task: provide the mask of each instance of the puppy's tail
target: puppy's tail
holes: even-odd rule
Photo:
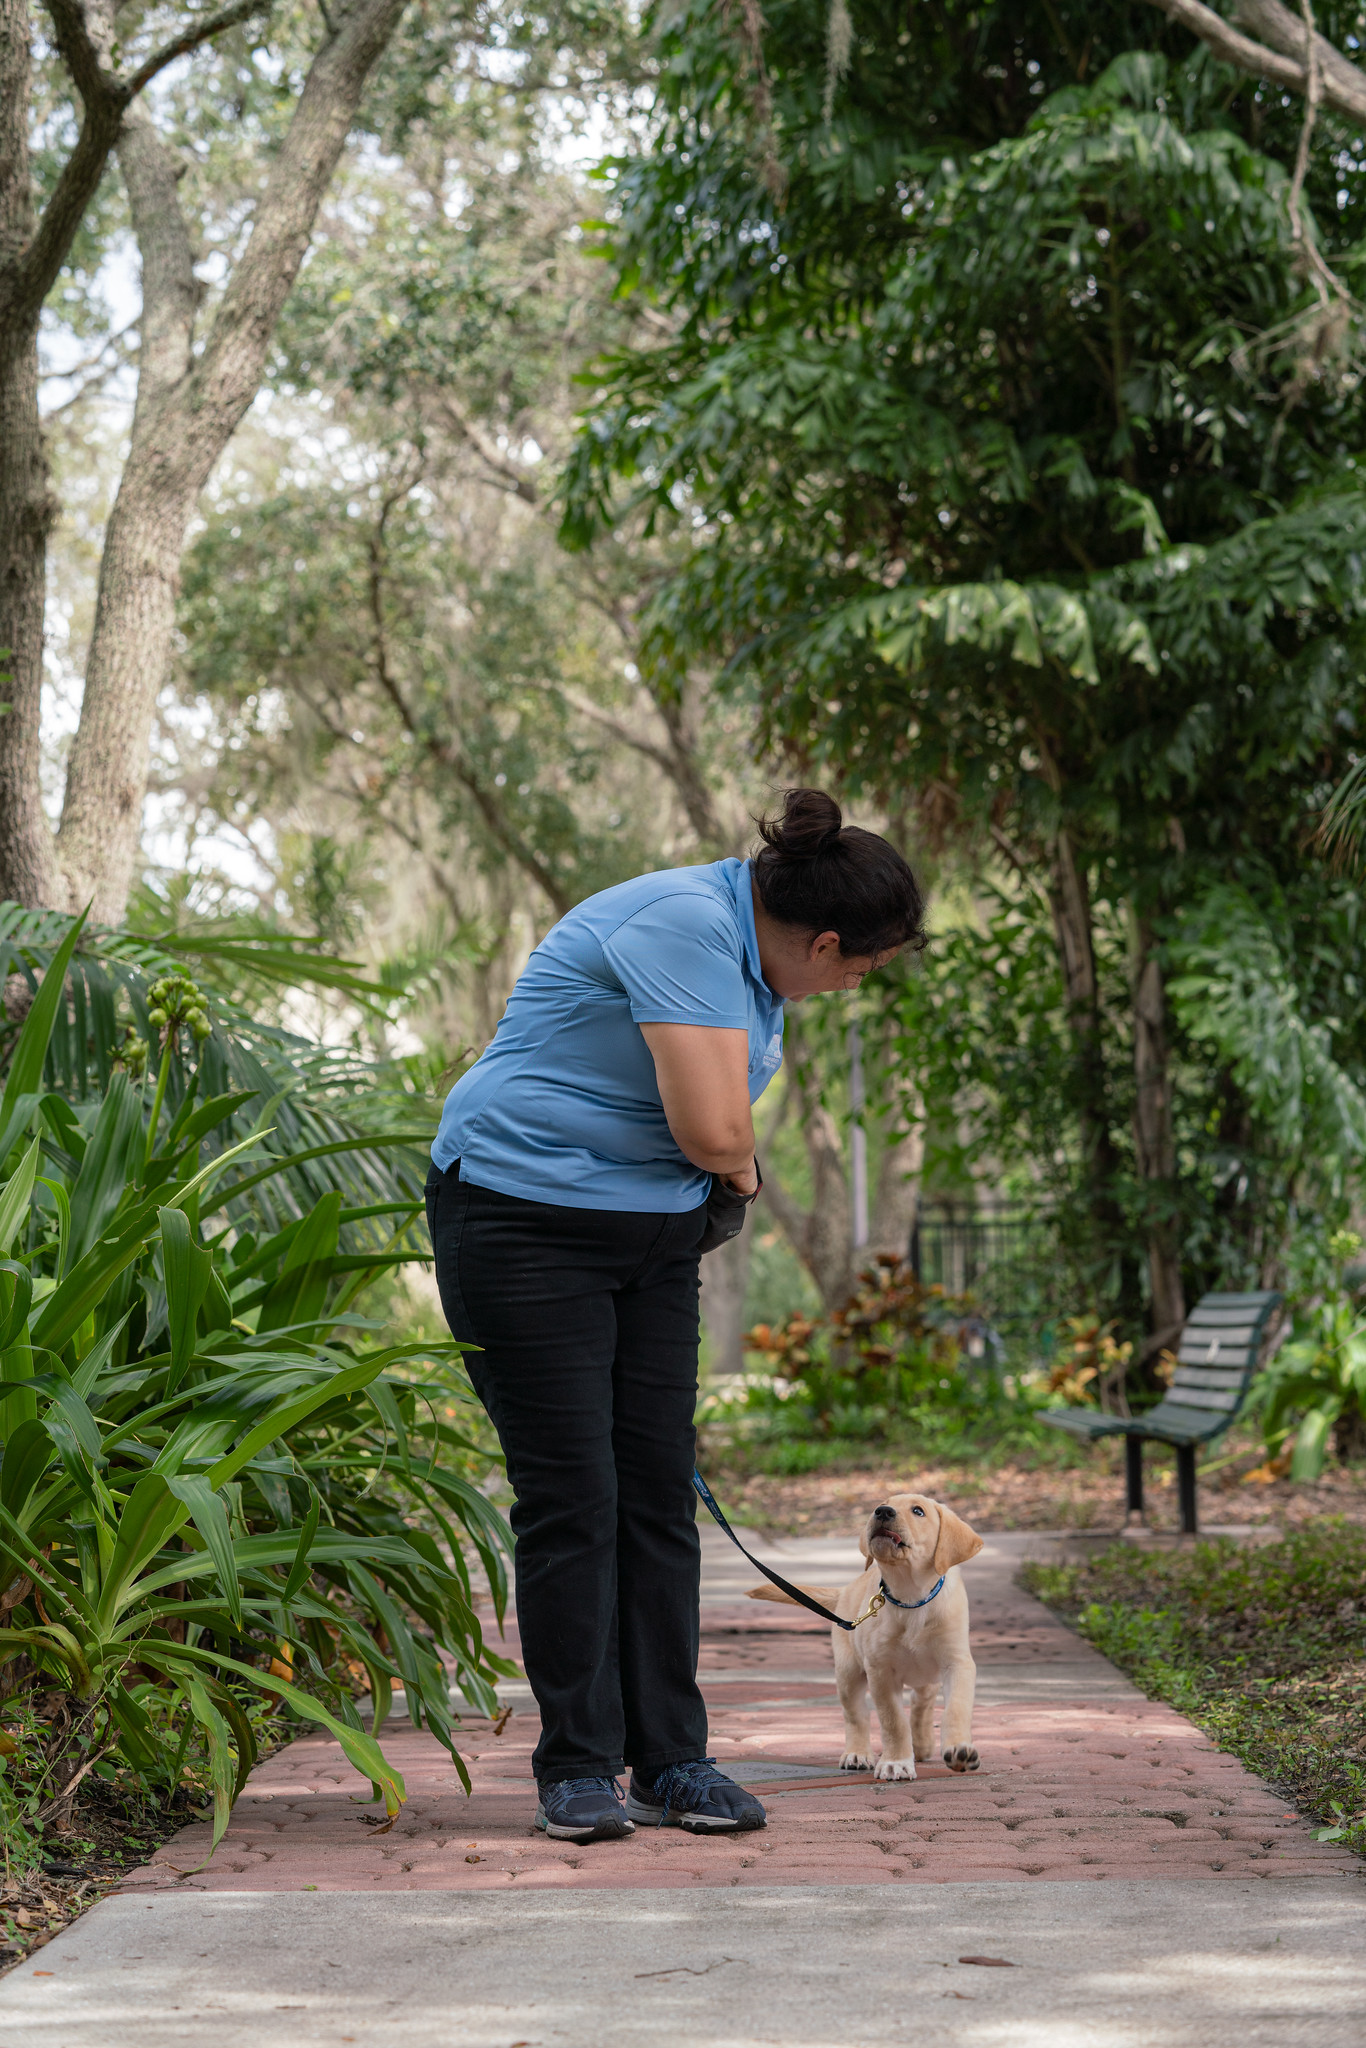
[[[765,1600],[783,1604],[798,1604],[787,1594],[771,1584],[765,1584],[748,1589],[746,1597],[757,1600]],[[798,1589],[827,1607],[833,1607],[841,1588],[802,1586]]]

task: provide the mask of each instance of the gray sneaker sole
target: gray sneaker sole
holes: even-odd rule
[[[635,1832],[633,1820],[621,1814],[590,1827],[574,1827],[549,1821],[543,1808],[538,1806],[534,1824],[551,1839],[571,1841],[582,1845],[596,1841],[625,1839]]]
[[[671,1809],[666,1813],[664,1808],[645,1804],[628,1793],[624,1810],[633,1822],[647,1827],[676,1826],[690,1832],[723,1833],[751,1831],[766,1826],[766,1816],[755,1819],[738,1819],[728,1816],[710,1816],[693,1812],[684,1813]]]

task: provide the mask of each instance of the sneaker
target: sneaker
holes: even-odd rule
[[[667,1766],[651,1781],[644,1780],[633,1770],[624,1809],[632,1821],[649,1826],[680,1826],[693,1832],[737,1832],[766,1827],[766,1810],[753,1795],[715,1769],[711,1759],[704,1758]]]
[[[553,1839],[583,1843],[627,1837],[635,1832],[633,1822],[622,1809],[623,1795],[616,1779],[609,1777],[583,1777],[540,1785],[535,1825]]]

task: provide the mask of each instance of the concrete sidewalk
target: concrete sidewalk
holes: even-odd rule
[[[1360,2045],[1366,2025],[1366,1892],[1358,1859],[1323,1843],[1278,1798],[1175,1713],[1151,1702],[1012,1583],[1023,1553],[1047,1550],[1047,1538],[997,1537],[966,1570],[979,1675],[981,1772],[965,1777],[925,1765],[914,1784],[883,1785],[833,1772],[842,1745],[827,1630],[803,1611],[743,1600],[753,1570],[712,1530],[704,1530],[703,1674],[717,1759],[766,1798],[769,1829],[728,1842],[667,1831],[585,1848],[549,1843],[532,1829],[534,1712],[524,1686],[506,1688],[515,1711],[503,1734],[469,1723],[470,1800],[438,1745],[400,1722],[383,1739],[412,1796],[388,1832],[333,1744],[306,1737],[257,1770],[214,1857],[204,1828],[188,1828],[110,1899],[0,1984],[0,2035],[8,2048],[156,2048],[171,2041],[262,2048],[296,2042],[412,2043],[418,2048],[505,2048],[652,2041],[721,2048],[780,2043],[863,2048],[931,2027],[947,2043],[1241,2048],[1245,2042]],[[762,1554],[805,1583],[839,1583],[858,1567],[853,1545],[811,1539],[766,1546]],[[960,1960],[996,1956],[1010,1969]]]

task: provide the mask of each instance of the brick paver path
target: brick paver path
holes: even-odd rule
[[[396,1823],[386,1831],[336,1744],[320,1736],[303,1737],[254,1771],[219,1850],[209,1859],[209,1829],[194,1825],[169,1842],[124,1890],[236,1892],[592,1889],[1110,1879],[1361,1878],[1357,1858],[1323,1843],[1272,1792],[1174,1711],[1144,1699],[1111,1667],[1012,1583],[1021,1554],[1039,1538],[997,1538],[966,1570],[980,1689],[974,1733],[984,1766],[970,1777],[925,1764],[912,1785],[831,1776],[843,1745],[827,1629],[801,1611],[745,1601],[742,1589],[757,1576],[716,1532],[706,1530],[702,1670],[717,1761],[767,1799],[768,1830],[729,1840],[641,1830],[628,1842],[584,1847],[549,1842],[533,1829],[535,1710],[524,1687],[508,1688],[515,1710],[500,1736],[483,1720],[467,1719],[463,1749],[475,1789],[468,1799],[444,1750],[405,1722],[392,1723],[382,1738],[411,1795]],[[858,1568],[854,1547],[816,1540],[770,1547],[779,1568],[807,1583],[838,1583]]]

